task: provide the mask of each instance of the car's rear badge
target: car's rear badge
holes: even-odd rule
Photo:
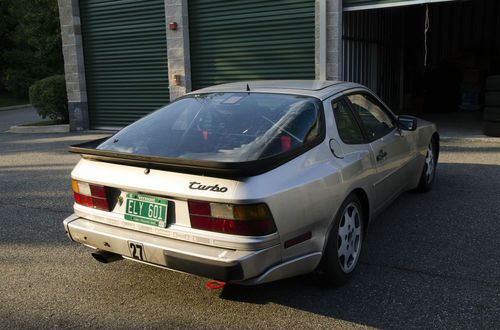
[[[202,185],[201,183],[197,182],[190,182],[189,187],[190,189],[197,190],[202,190],[206,191],[207,190],[215,192],[219,192],[223,193],[227,192],[228,188],[226,187],[221,187],[217,185],[219,184],[211,185]]]

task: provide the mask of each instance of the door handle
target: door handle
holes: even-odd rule
[[[378,155],[376,156],[376,160],[379,161],[381,161],[386,158],[387,154],[387,152],[386,152],[382,149],[380,149]]]

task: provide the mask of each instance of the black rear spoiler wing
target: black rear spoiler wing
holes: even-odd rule
[[[111,163],[151,169],[155,169],[178,172],[201,175],[206,175],[232,178],[254,176],[268,171],[286,162],[297,155],[285,157],[280,156],[276,157],[272,157],[260,160],[241,162],[223,162],[175,158],[141,155],[112,151],[97,149],[98,145],[110,137],[106,137],[95,140],[69,146],[69,152],[80,154],[82,158]]]

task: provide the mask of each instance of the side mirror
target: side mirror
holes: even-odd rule
[[[417,118],[412,116],[404,115],[402,115],[397,117],[397,123],[398,127],[402,130],[411,131],[415,131],[417,128]]]

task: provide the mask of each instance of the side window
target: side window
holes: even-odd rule
[[[338,101],[334,103],[333,102],[332,106],[337,127],[339,135],[342,141],[347,144],[357,144],[364,143],[364,139],[361,131],[349,107],[345,101]]]
[[[392,119],[382,108],[377,102],[368,96],[360,94],[355,94],[353,95],[349,95],[348,98],[352,104],[354,110],[358,115],[367,134],[370,140],[374,140],[383,137],[394,129],[395,125]]]

